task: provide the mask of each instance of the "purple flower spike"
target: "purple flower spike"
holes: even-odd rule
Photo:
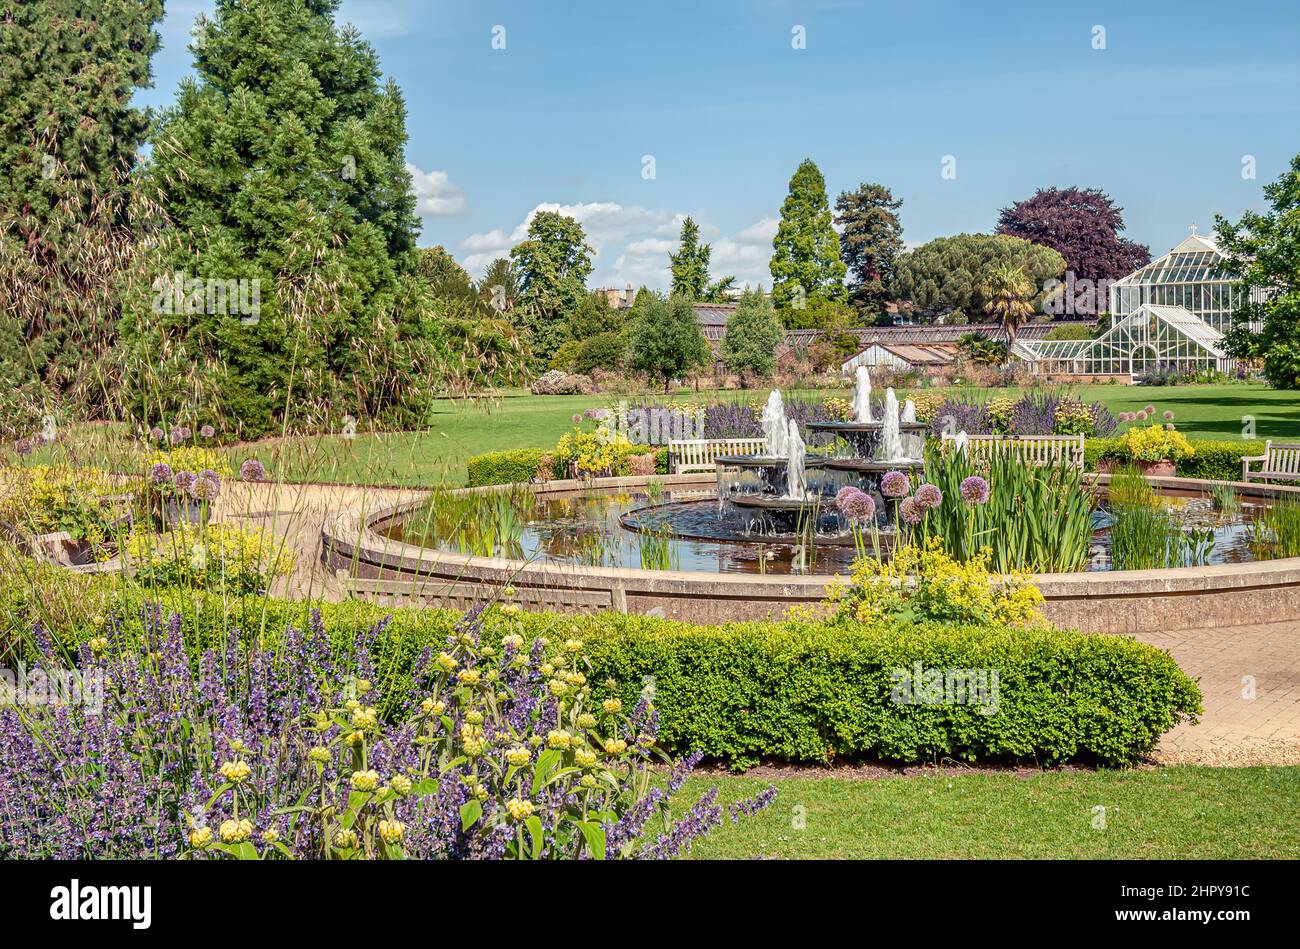
[[[990,488],[988,482],[980,476],[970,476],[962,481],[959,489],[963,500],[968,504],[981,505],[987,503],[990,497]]]
[[[908,492],[910,485],[907,475],[899,471],[890,471],[883,478],[881,484],[881,491],[884,496],[894,498],[903,498]]]
[[[942,502],[943,496],[939,488],[932,484],[927,483],[920,486],[917,491],[915,497],[916,504],[923,510],[931,510],[939,507]]]

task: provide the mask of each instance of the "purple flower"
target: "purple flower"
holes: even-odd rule
[[[1175,418],[1175,414],[1172,410],[1167,410],[1163,413],[1163,417],[1166,422],[1171,421]]]
[[[181,426],[172,429],[170,435],[170,441],[174,444],[179,445],[188,439],[192,432],[186,427]]]
[[[153,441],[158,442],[163,440],[165,436],[164,431],[159,427],[152,427],[149,432],[149,438]]]
[[[894,498],[900,498],[906,495],[910,486],[908,476],[901,471],[890,471],[883,478],[881,484],[881,491],[884,496]]]
[[[903,521],[910,525],[915,525],[921,522],[924,516],[924,512],[914,497],[907,497],[900,503],[899,510],[899,514]]]
[[[977,475],[973,475],[963,480],[959,489],[962,499],[968,504],[981,505],[987,503],[990,497],[990,486],[985,479]]]
[[[205,477],[196,477],[194,481],[189,485],[188,490],[189,495],[196,500],[207,502],[214,501],[219,496],[220,484],[217,479]]]
[[[173,479],[174,473],[170,465],[166,463],[157,463],[152,466],[150,470],[150,479],[153,484],[160,485],[170,483]]]
[[[836,505],[841,514],[852,520],[859,521],[867,521],[874,517],[875,511],[875,503],[872,497],[859,489],[850,485],[840,489],[836,496]]]
[[[197,477],[194,473],[186,471],[181,471],[176,473],[173,480],[173,484],[176,489],[181,492],[187,492]]]
[[[14,451],[21,457],[25,457],[29,455],[33,452],[34,448],[32,441],[28,438],[19,438],[14,444]]]
[[[580,425],[583,419],[582,415],[578,413],[574,413],[572,417],[572,423],[575,425]]]
[[[266,471],[264,466],[259,460],[250,458],[244,461],[241,465],[239,471],[241,480],[248,482],[258,482],[266,480]]]
[[[200,428],[200,436],[204,439],[210,439],[214,438],[216,433],[215,428],[211,425],[205,425]]]
[[[917,505],[923,510],[930,510],[939,507],[942,502],[943,496],[939,488],[932,484],[927,483],[922,485],[916,490],[915,500]]]

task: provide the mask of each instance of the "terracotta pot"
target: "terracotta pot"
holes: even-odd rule
[[[1133,463],[1144,476],[1151,477],[1174,477],[1176,470],[1176,465],[1174,461],[1165,459],[1156,462],[1138,461]]]

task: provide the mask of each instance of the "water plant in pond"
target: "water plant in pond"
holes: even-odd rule
[[[536,496],[524,486],[513,486],[507,489],[484,493],[435,492],[426,505],[407,520],[413,536],[428,538],[453,547],[462,553],[480,556],[518,556],[523,528],[535,510]]]
[[[677,568],[678,561],[676,551],[672,542],[674,533],[671,525],[663,524],[643,530],[639,536],[639,548],[641,567],[648,570],[672,570]]]
[[[1225,517],[1234,517],[1241,511],[1241,503],[1233,487],[1226,483],[1217,483],[1210,488],[1210,497],[1214,510]]]
[[[938,538],[948,553],[959,561],[973,560],[987,548],[993,570],[1008,573],[1023,569],[1037,572],[1067,572],[1082,569],[1087,562],[1097,498],[1082,482],[1081,473],[1065,459],[1054,465],[1029,465],[1009,453],[976,459],[968,452],[956,452],[937,445],[928,451],[923,478],[940,495],[936,504],[925,506],[913,531],[918,544]]]
[[[1263,511],[1252,525],[1252,540],[1259,551],[1273,557],[1283,558],[1300,557],[1300,502],[1280,499]]]
[[[1127,466],[1113,472],[1109,487],[1109,506],[1115,518],[1110,530],[1112,567],[1119,570],[1143,570],[1202,565],[1207,563],[1215,543],[1213,530],[1208,528],[1184,528],[1176,516],[1160,501],[1151,485],[1136,469]]]

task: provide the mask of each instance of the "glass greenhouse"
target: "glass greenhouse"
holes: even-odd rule
[[[1136,375],[1157,366],[1174,366],[1181,370],[1230,369],[1231,363],[1222,348],[1222,334],[1231,326],[1233,314],[1242,301],[1242,291],[1217,268],[1224,255],[1209,237],[1193,234],[1167,254],[1112,284],[1109,293],[1112,327],[1098,338],[1087,340],[1026,340],[1016,342],[1012,352],[1030,364],[1035,374]]]

